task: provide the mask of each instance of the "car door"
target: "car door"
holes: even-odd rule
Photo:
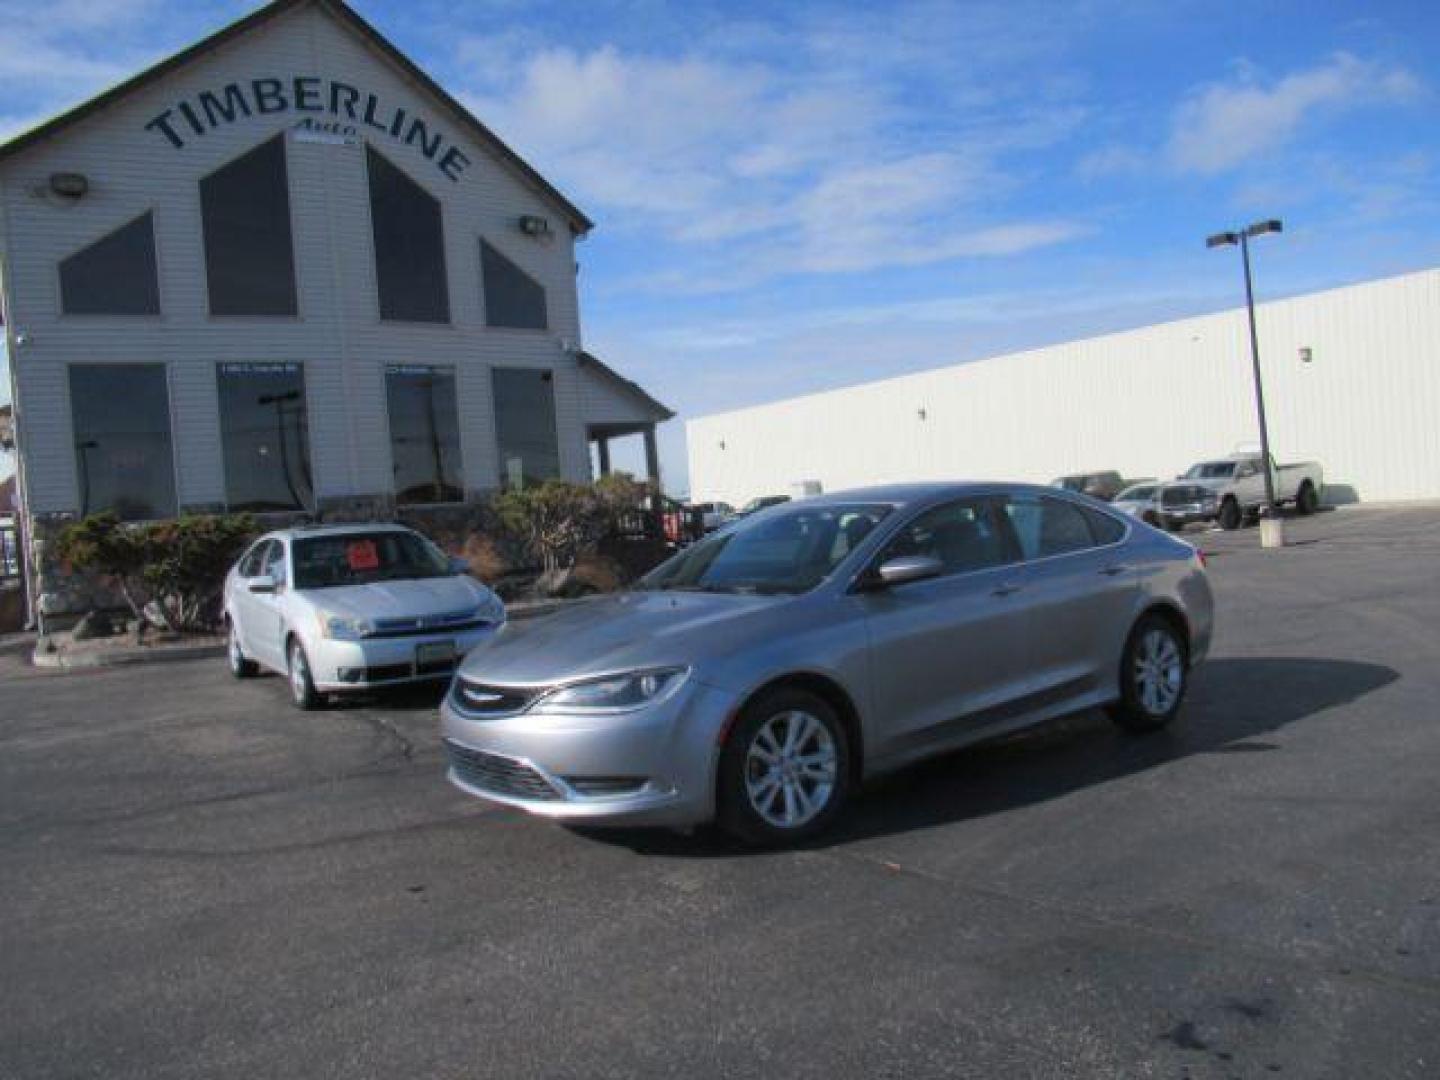
[[[878,553],[872,567],[905,555],[927,555],[939,559],[945,570],[940,576],[861,593],[870,646],[873,750],[877,758],[901,758],[917,755],[973,730],[980,717],[1011,702],[1022,688],[1026,630],[1023,572],[998,499],[964,498],[925,510],[899,528]]]
[[[250,583],[263,574],[266,560],[276,540],[264,539],[255,544],[237,563],[235,580],[230,597],[232,618],[243,649],[250,658],[266,662],[258,647],[265,610],[261,595],[250,591]]]
[[[1020,492],[1006,498],[1005,508],[1023,557],[1026,574],[1025,604],[1030,616],[1027,658],[1029,702],[1038,710],[1084,696],[1109,685],[1115,676],[1137,600],[1138,570],[1127,561],[1123,541],[1132,527],[1107,513],[1062,497]]]

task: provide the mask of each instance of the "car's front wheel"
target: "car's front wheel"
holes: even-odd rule
[[[230,672],[234,678],[246,678],[255,675],[258,670],[258,665],[245,656],[236,627],[233,620],[227,620],[227,661]]]
[[[1232,496],[1228,496],[1221,504],[1218,515],[1218,522],[1223,530],[1232,531],[1239,528],[1243,523],[1244,515],[1236,499]]]
[[[845,729],[833,707],[820,696],[800,688],[782,688],[759,696],[740,713],[722,750],[718,779],[718,819],[727,832],[749,843],[774,846],[798,842],[823,830],[839,812],[847,794],[850,758]]]
[[[1187,688],[1188,676],[1188,661],[1185,641],[1173,623],[1164,617],[1153,614],[1144,617],[1136,624],[1126,644],[1120,672],[1121,699],[1110,708],[1111,718],[1124,730],[1137,733],[1157,730],[1169,724],[1179,710]]]
[[[314,685],[309,662],[302,645],[298,640],[292,639],[289,645],[287,655],[288,665],[288,681],[292,702],[298,709],[309,710],[317,708],[323,700]]]

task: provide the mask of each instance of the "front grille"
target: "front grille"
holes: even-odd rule
[[[639,791],[646,784],[646,778],[622,776],[618,777],[567,777],[562,778],[580,794],[595,797],[610,797],[631,794]]]
[[[550,801],[559,799],[560,795],[537,771],[520,761],[474,749],[445,740],[450,763],[456,774],[463,782],[482,791],[520,798]]]
[[[375,621],[375,629],[366,637],[371,638],[387,638],[467,631],[491,625],[489,620],[474,618],[473,613],[467,611],[421,617],[383,618]]]
[[[493,686],[462,677],[456,680],[453,699],[456,708],[469,715],[482,716],[506,715],[520,711],[533,702],[542,691],[522,688]]]
[[[1206,489],[1189,487],[1167,489],[1162,492],[1161,501],[1162,505],[1169,507],[1203,503],[1207,494]]]

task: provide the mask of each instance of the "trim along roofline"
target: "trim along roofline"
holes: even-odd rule
[[[585,235],[595,225],[591,219],[435,81],[342,0],[275,0],[92,98],[19,135],[0,146],[0,163],[40,142],[53,137],[130,94],[149,85],[281,15],[305,6],[314,6],[357,34],[450,111],[467,131],[564,212],[575,235]]]

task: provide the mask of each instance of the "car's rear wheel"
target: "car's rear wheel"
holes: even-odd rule
[[[1218,521],[1222,529],[1232,531],[1239,528],[1243,522],[1243,514],[1238,502],[1233,496],[1229,496],[1221,504],[1218,515]]]
[[[287,650],[288,668],[288,681],[292,703],[298,708],[304,710],[313,710],[321,704],[322,698],[315,688],[308,659],[302,646],[298,640],[292,639]]]
[[[1296,501],[1297,512],[1303,515],[1309,515],[1315,513],[1318,508],[1319,500],[1315,486],[1308,480],[1303,482],[1297,494]]]
[[[740,712],[722,751],[718,777],[718,822],[728,832],[748,843],[773,846],[798,842],[823,830],[841,809],[847,794],[850,758],[846,732],[833,707],[821,697],[801,688],[782,688],[762,695]]]
[[[245,656],[234,621],[227,621],[227,661],[230,672],[236,678],[246,678],[255,675],[259,669],[257,664]]]
[[[1182,635],[1170,620],[1159,615],[1152,614],[1144,617],[1136,624],[1127,642],[1121,664],[1120,679],[1121,699],[1110,708],[1111,717],[1122,729],[1132,732],[1144,732],[1157,730],[1169,724],[1181,707],[1188,684],[1188,658],[1186,645]]]

